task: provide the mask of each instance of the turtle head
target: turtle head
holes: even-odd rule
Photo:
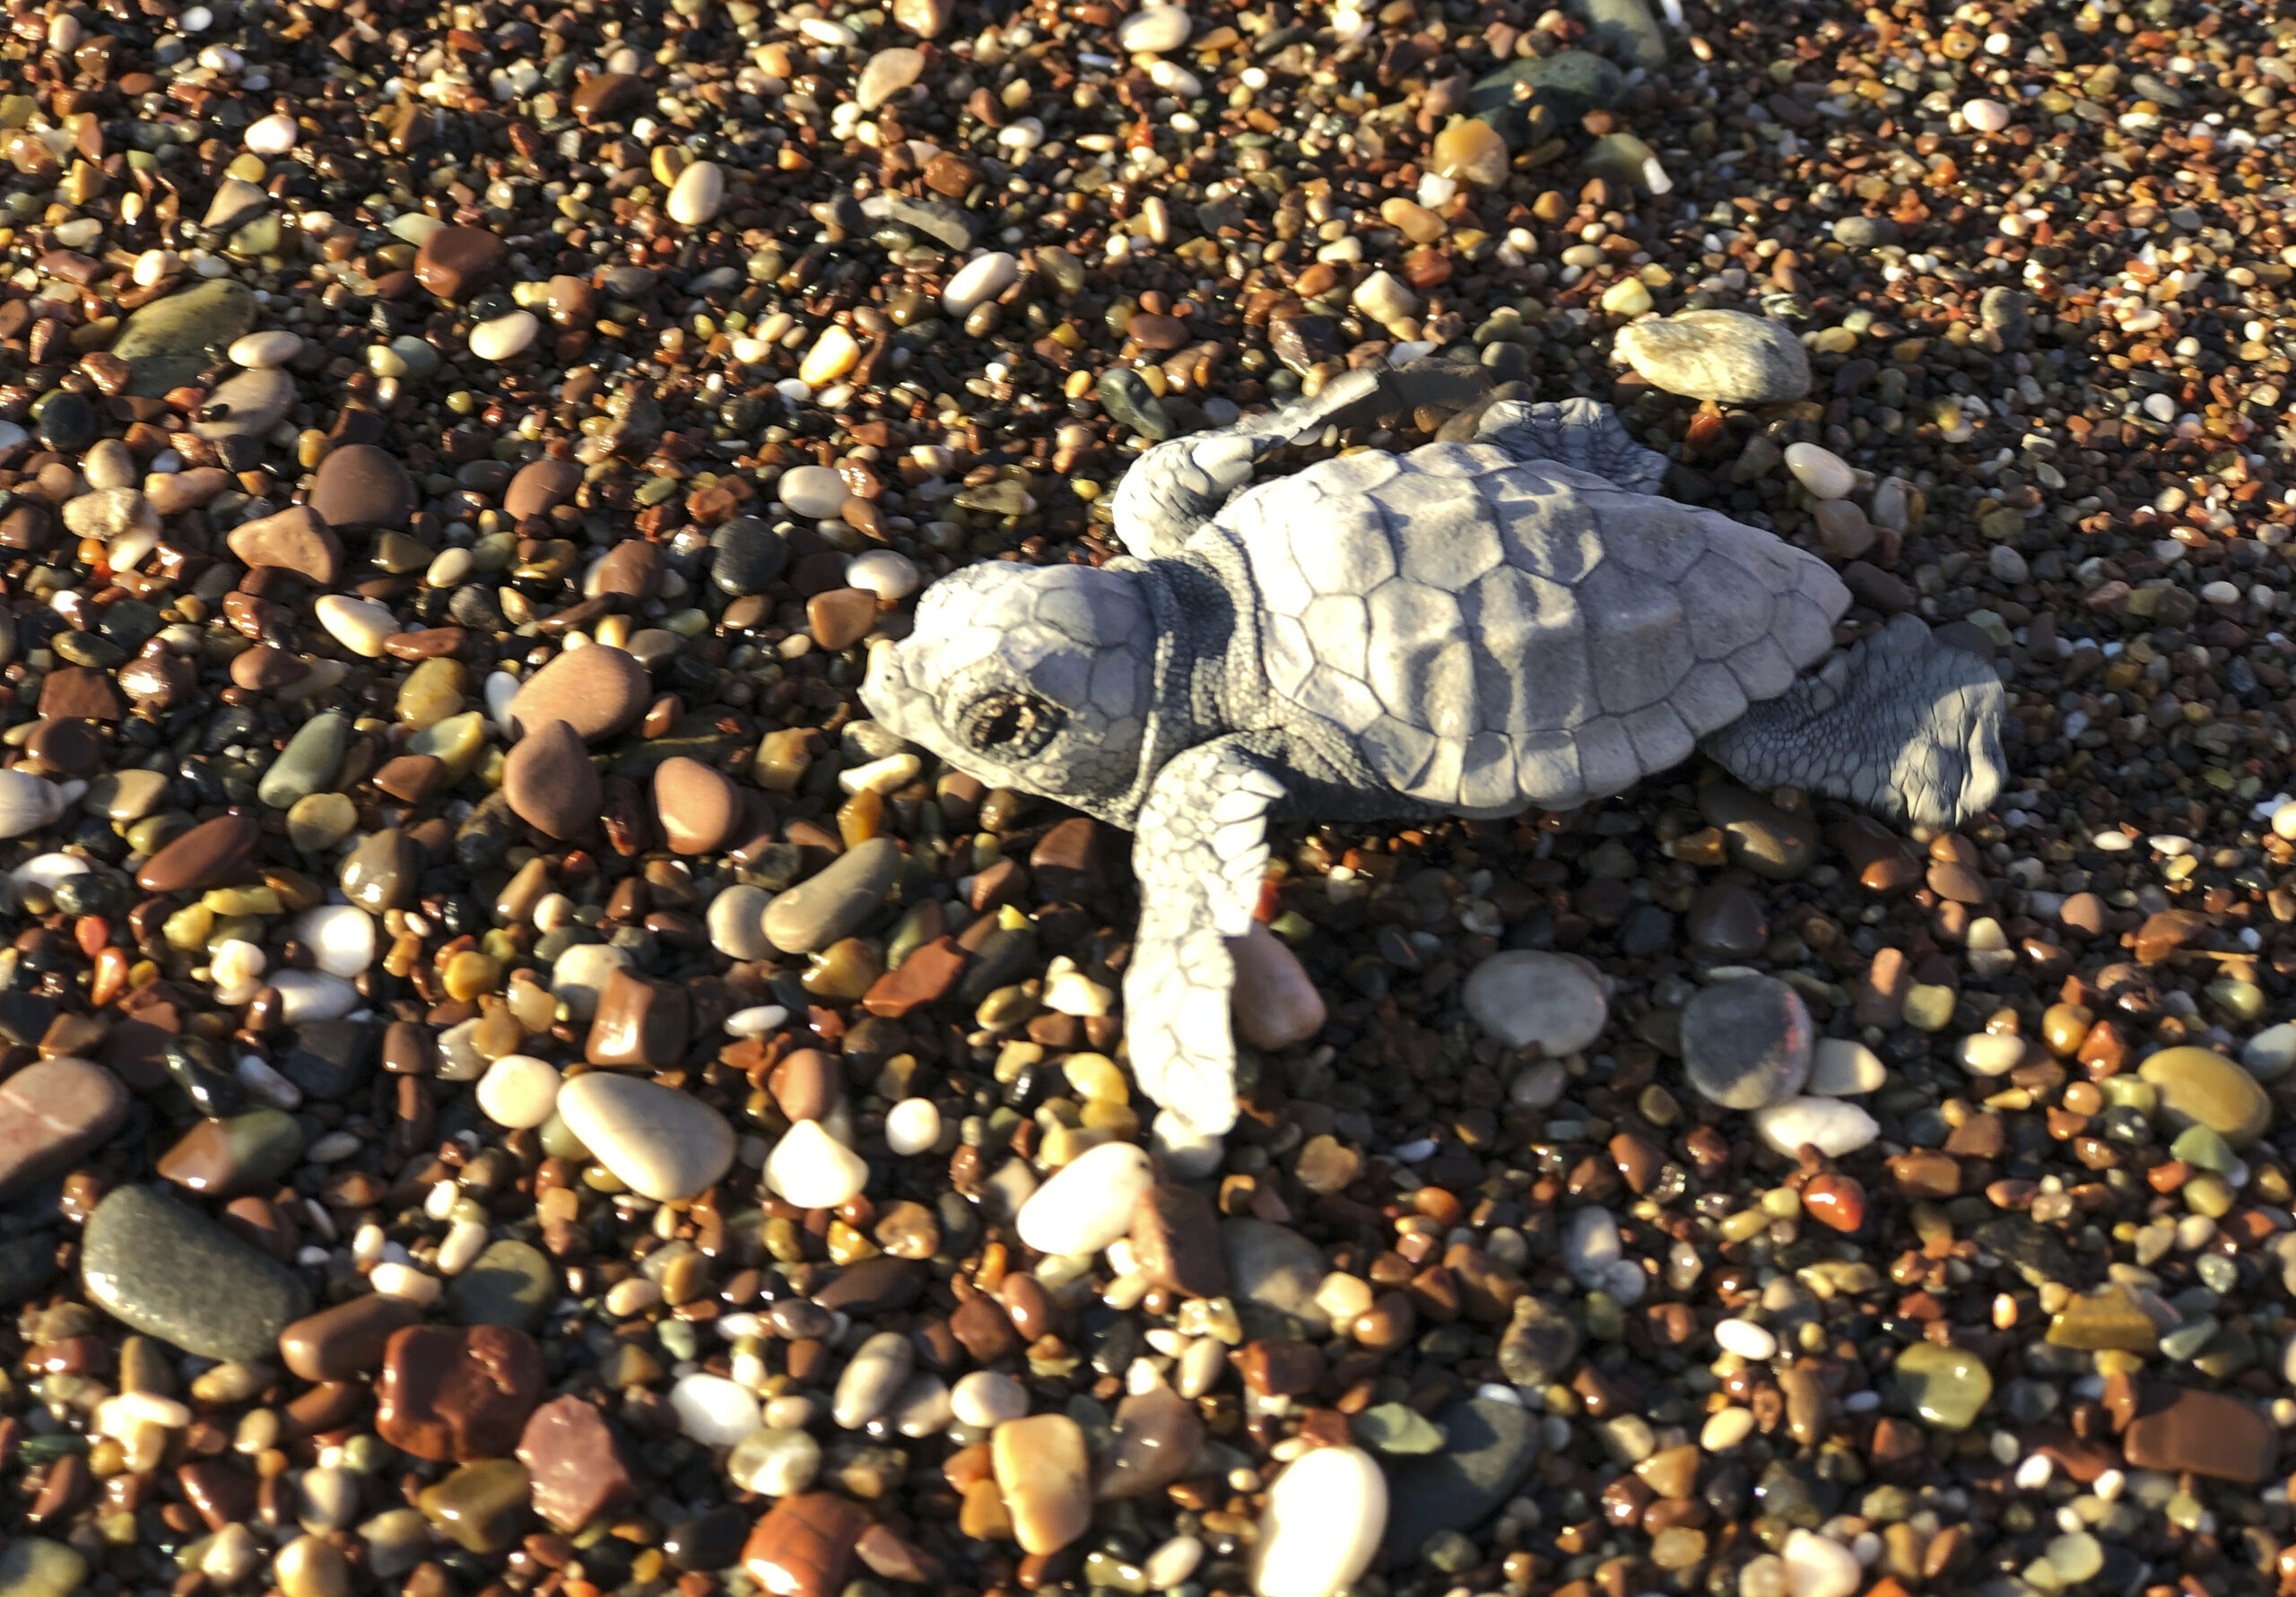
[[[1139,777],[1154,694],[1154,629],[1149,608],[1131,574],[1074,565],[1039,568],[992,561],[966,568],[932,585],[918,602],[909,638],[875,646],[860,697],[876,721],[990,785],[1018,789],[1093,812],[1105,812],[1132,789]]]

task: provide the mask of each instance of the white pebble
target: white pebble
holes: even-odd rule
[[[1839,1098],[1800,1097],[1753,1111],[1752,1117],[1756,1131],[1774,1150],[1792,1158],[1804,1144],[1814,1145],[1829,1158],[1839,1158],[1869,1144],[1879,1133],[1878,1123],[1861,1106]]]
[[[1183,5],[1153,3],[1124,17],[1118,25],[1116,41],[1119,48],[1128,53],[1155,53],[1175,49],[1187,41],[1192,31],[1192,20]]]
[[[1483,960],[1468,976],[1461,997],[1470,1015],[1491,1038],[1512,1049],[1535,1045],[1550,1057],[1579,1052],[1596,1041],[1607,1022],[1606,983],[1587,961],[1574,955],[1533,950],[1509,950]]]
[[[1027,1388],[1009,1375],[978,1369],[960,1378],[951,1394],[952,1409],[957,1419],[966,1424],[987,1428],[1026,1415],[1030,1402]]]
[[[897,602],[914,593],[921,586],[922,577],[915,562],[895,550],[875,548],[855,556],[847,567],[847,586],[874,593],[882,601]]]
[[[398,630],[398,621],[391,611],[381,603],[348,595],[331,594],[319,596],[313,609],[323,628],[347,649],[366,658],[378,658],[384,654],[383,640]]]
[[[241,939],[226,939],[213,950],[210,960],[210,976],[217,1002],[233,1006],[249,1002],[261,986],[260,979],[268,961],[261,947]]]
[[[1964,121],[1974,131],[1986,134],[1998,133],[2008,126],[2011,116],[2010,108],[2001,102],[1988,99],[1972,99],[1963,103],[1960,110]]]
[[[1004,252],[991,252],[974,257],[953,275],[943,293],[943,308],[950,315],[961,317],[980,304],[995,298],[1018,280],[1018,263],[1013,255]]]
[[[716,1376],[694,1372],[681,1378],[672,1387],[668,1397],[683,1434],[690,1440],[711,1447],[732,1446],[760,1428],[761,1413],[758,1397],[734,1381]]]
[[[1853,1597],[1861,1584],[1862,1572],[1856,1555],[1841,1543],[1797,1527],[1789,1536],[1783,1550],[1790,1597]]]
[[[1764,1361],[1776,1355],[1778,1345],[1775,1335],[1765,1327],[1747,1320],[1730,1318],[1719,1322],[1714,1328],[1715,1341],[1723,1350],[1751,1361]]]
[[[850,492],[842,476],[830,468],[815,465],[800,465],[785,470],[775,484],[782,504],[795,515],[816,521],[836,516]]]
[[[2003,1076],[2016,1067],[2025,1055],[2025,1040],[2018,1036],[1980,1032],[1964,1037],[1959,1048],[1960,1062],[1971,1074],[1982,1077]]]
[[[375,1292],[426,1306],[436,1300],[441,1289],[439,1280],[405,1264],[396,1263],[383,1263],[375,1266],[368,1279]]]
[[[1048,1254],[1091,1254],[1126,1234],[1137,1199],[1155,1185],[1155,1172],[1145,1150],[1130,1143],[1106,1143],[1090,1150],[1056,1173],[1022,1206],[1015,1223],[1022,1242],[1037,1252]]]
[[[321,905],[304,912],[294,923],[293,936],[310,950],[318,969],[350,981],[365,973],[373,962],[377,945],[377,923],[365,910],[352,905]]]
[[[246,334],[234,341],[227,350],[227,357],[239,366],[252,369],[267,369],[284,366],[301,352],[305,342],[301,335],[283,329],[273,329]]]
[[[1356,1447],[1338,1446],[1315,1448],[1287,1467],[1268,1492],[1253,1550],[1253,1589],[1258,1597],[1335,1597],[1364,1573],[1385,1532],[1389,1506],[1386,1478],[1377,1462]]]
[[[884,1132],[889,1148],[896,1156],[908,1157],[927,1152],[938,1143],[943,1123],[937,1106],[923,1098],[910,1098],[896,1103],[886,1114]]]
[[[495,1059],[475,1089],[479,1108],[498,1124],[514,1130],[542,1126],[553,1114],[561,1083],[561,1072],[549,1063],[533,1056],[512,1054]]]
[[[758,1005],[737,1011],[726,1020],[725,1029],[730,1036],[744,1037],[765,1036],[778,1029],[787,1019],[787,1009],[778,1005]]]
[[[471,330],[468,342],[471,353],[482,360],[500,361],[520,353],[533,343],[541,327],[537,317],[521,308],[475,325]]]
[[[836,1208],[861,1193],[866,1185],[869,1170],[859,1156],[832,1137],[818,1120],[798,1122],[776,1144],[765,1164],[766,1184],[778,1195],[802,1209]]]
[[[1837,455],[1819,446],[1804,442],[1788,445],[1784,453],[1785,464],[1793,476],[1813,497],[1823,501],[1846,498],[1857,485],[1854,470]]]
[[[693,162],[679,174],[667,196],[666,208],[671,220],[682,226],[698,226],[712,221],[721,208],[726,190],[726,174],[716,162],[702,161]]]
[[[274,113],[252,122],[247,128],[243,139],[245,149],[261,155],[280,155],[295,149],[300,133],[295,119],[283,113]]]

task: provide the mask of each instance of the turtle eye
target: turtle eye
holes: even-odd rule
[[[1028,759],[1040,751],[1059,729],[1065,718],[1059,708],[1037,697],[1022,693],[1001,692],[987,695],[974,703],[964,715],[962,727],[965,739],[974,749],[1008,759]]]

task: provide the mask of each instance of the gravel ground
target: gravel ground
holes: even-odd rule
[[[901,1590],[1396,1597],[2273,1593],[2296,1590],[2292,1096],[2296,831],[2290,750],[2284,315],[2296,222],[2279,107],[2296,87],[2296,27],[2252,4],[1674,5],[1109,6],[566,5],[15,1],[0,47],[0,851],[13,938],[0,956],[1,1597],[218,1593],[880,1597]],[[2011,790],[1961,834],[1922,835],[1693,767],[1568,815],[1284,834],[1240,993],[1246,1113],[1222,1144],[1159,1130],[1124,1069],[1119,992],[1135,907],[1122,834],[929,765],[865,721],[853,690],[922,583],[976,559],[1103,560],[1109,489],[1142,445],[1315,390],[1351,364],[1436,354],[1536,397],[1597,396],[1673,461],[1666,490],[1826,553],[1857,595],[1844,640],[1910,609],[2001,664]],[[1473,418],[1424,410],[1320,447],[1406,447]]]

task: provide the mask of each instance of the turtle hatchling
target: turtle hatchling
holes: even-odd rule
[[[1749,785],[1808,788],[1914,822],[1948,826],[1988,805],[2001,788],[2003,690],[1991,664],[1903,615],[1843,651],[1833,632],[1851,597],[1824,560],[1718,513],[1657,497],[1665,463],[1596,403],[1487,402],[1468,441],[1438,441],[1400,455],[1362,449],[1252,486],[1253,466],[1281,447],[1408,406],[1414,368],[1351,370],[1300,405],[1154,446],[1120,482],[1111,507],[1126,556],[1100,566],[975,563],[934,583],[920,598],[909,638],[875,647],[861,697],[879,723],[985,782],[1043,796],[1133,831],[1142,914],[1123,988],[1130,1060],[1144,1092],[1202,1133],[1224,1132],[1236,1116],[1229,940],[1247,932],[1260,898],[1271,825],[1564,810],[1615,794],[1702,751]]]

